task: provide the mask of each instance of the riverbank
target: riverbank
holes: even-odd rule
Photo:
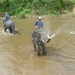
[[[26,14],[25,17],[22,18],[38,18],[36,17],[40,16],[44,18],[57,17],[65,17],[63,18],[70,17],[75,17],[75,13],[71,12],[67,12],[67,14],[65,11],[65,13],[57,15],[52,15],[54,14],[50,15],[32,15]],[[20,19],[16,16],[10,16],[11,19],[16,18]],[[4,17],[0,17],[0,20],[3,20]]]

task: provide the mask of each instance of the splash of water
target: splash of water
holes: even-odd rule
[[[53,34],[50,36],[50,25],[49,21],[45,20],[44,22],[45,30],[46,30],[48,39],[53,39],[51,38],[55,37],[56,33],[58,33],[58,29],[57,32]]]
[[[75,34],[75,31],[71,31],[70,34]]]
[[[49,36],[50,33],[50,22],[46,20],[44,20],[44,28]]]
[[[3,34],[7,36],[9,35],[13,35],[14,34],[10,34],[8,28],[6,32],[3,30],[5,29],[1,30],[0,34]]]
[[[50,37],[51,40],[54,36],[55,37],[56,34],[54,34]]]
[[[55,33],[50,36],[50,31],[51,27],[50,26],[50,22],[46,20],[44,20],[44,21],[45,31],[46,29],[48,36],[47,34],[48,38],[52,39],[53,38],[58,34],[62,32],[64,30],[66,33],[68,30],[68,26],[70,26],[70,23],[68,23],[72,21],[72,19],[70,19],[64,23],[58,27],[58,28],[55,32]],[[69,33],[71,34],[75,34],[75,32],[73,31],[71,32]]]

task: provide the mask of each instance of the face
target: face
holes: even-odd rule
[[[38,20],[41,21],[41,19]]]

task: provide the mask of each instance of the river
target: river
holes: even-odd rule
[[[10,35],[9,33],[4,33],[3,31],[3,27],[2,20],[0,20],[0,75],[75,75],[75,18],[43,18],[42,21],[43,21],[45,30],[46,30],[51,37],[52,37],[50,42],[48,43],[46,43],[46,48],[47,54],[45,57],[41,52],[41,56],[37,56],[36,52],[34,50],[31,39],[31,32],[35,29],[34,24],[37,19],[38,18],[29,18],[21,19],[13,18],[15,19],[11,19],[15,22],[15,27],[18,33],[14,35]]]

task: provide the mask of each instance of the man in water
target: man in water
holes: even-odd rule
[[[10,19],[10,15],[6,12],[5,13],[5,18],[3,19],[4,29],[5,30],[6,29],[5,25],[6,21],[8,21]]]
[[[42,20],[41,22],[42,18],[40,15],[38,18],[38,22],[37,20],[35,23],[36,30],[34,31],[40,32],[42,38],[40,39],[44,40],[42,41],[48,43],[50,41],[50,37],[49,36],[43,28],[44,26]]]
[[[43,18],[39,17],[38,21],[36,21],[35,25],[36,29],[32,32],[32,40],[34,48],[34,49],[37,53],[37,55],[40,55],[40,49],[39,49],[41,45],[43,49],[43,54],[46,55],[46,50],[45,43],[48,43],[50,41],[50,37],[49,39],[46,34],[48,34],[44,31],[43,26],[43,24],[41,20]]]
[[[39,16],[38,21],[35,22],[35,27],[38,28],[42,28],[43,26],[43,22],[41,20],[43,19],[40,17]]]
[[[5,22],[9,20],[10,19],[10,15],[6,12],[5,14],[5,18],[3,20],[4,25],[5,23]]]

